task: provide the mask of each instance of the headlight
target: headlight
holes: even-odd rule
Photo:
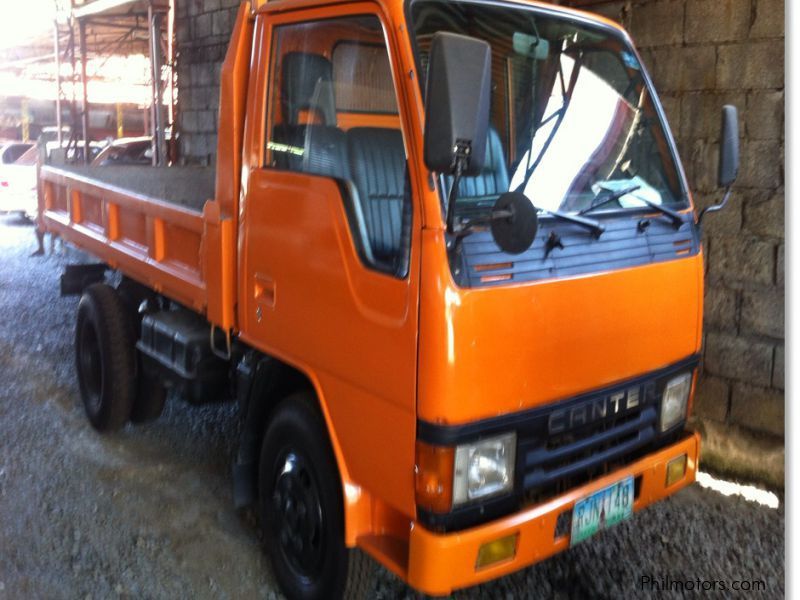
[[[513,488],[516,444],[516,433],[512,433],[458,446],[455,454],[453,484],[453,506],[507,492]]]
[[[685,373],[669,380],[665,387],[662,399],[660,421],[660,431],[663,432],[671,428],[681,421],[686,415],[687,405],[691,387],[692,377],[691,373]]]

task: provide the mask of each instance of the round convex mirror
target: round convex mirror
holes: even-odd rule
[[[538,227],[537,210],[529,199],[522,192],[506,192],[499,197],[492,211],[491,232],[496,243],[503,251],[512,254],[521,254],[530,248],[536,235]]]

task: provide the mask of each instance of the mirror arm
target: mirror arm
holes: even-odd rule
[[[446,232],[451,235],[454,233],[454,225],[453,225],[455,209],[455,204],[457,196],[457,191],[460,181],[462,169],[458,167],[455,172],[448,196],[446,219]]]
[[[467,143],[458,143],[454,149],[455,151],[453,170],[454,175],[453,180],[448,196],[446,219],[446,232],[451,235],[454,234],[454,215],[459,183],[463,173],[466,169],[471,150],[471,144]]]
[[[710,213],[719,211],[723,209],[726,205],[732,192],[732,184],[727,187],[722,202],[716,205],[711,206],[707,207],[701,211],[698,220],[698,226],[701,226],[704,217],[706,213]]]

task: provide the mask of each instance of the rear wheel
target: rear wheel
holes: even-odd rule
[[[112,431],[120,429],[129,419],[134,396],[135,370],[135,359],[133,341],[133,329],[121,299],[112,287],[104,284],[94,284],[86,288],[78,307],[75,344],[78,381],[87,417],[94,428],[100,431]]]
[[[302,392],[290,396],[278,406],[267,427],[262,446],[259,471],[259,509],[275,577],[287,598],[307,600],[368,597],[374,566],[371,559],[358,550],[350,550],[344,546],[343,506],[340,479],[324,423],[310,394]]]

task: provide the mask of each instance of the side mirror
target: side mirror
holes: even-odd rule
[[[722,210],[726,205],[730,196],[732,186],[738,176],[739,166],[739,143],[738,112],[736,107],[731,105],[724,105],[722,111],[722,124],[720,136],[720,149],[718,179],[718,185],[726,190],[721,203],[705,208],[698,217],[698,225],[702,225],[705,214]]]
[[[727,188],[731,186],[737,178],[739,169],[739,141],[738,112],[736,106],[725,105],[722,110],[722,125],[720,137],[720,152],[718,178],[718,183],[720,187]]]
[[[491,48],[487,42],[470,37],[447,32],[438,32],[433,37],[429,61],[426,88],[426,114],[424,148],[424,160],[427,167],[434,172],[449,175],[476,175],[481,172],[484,162],[489,118],[491,85]]]

